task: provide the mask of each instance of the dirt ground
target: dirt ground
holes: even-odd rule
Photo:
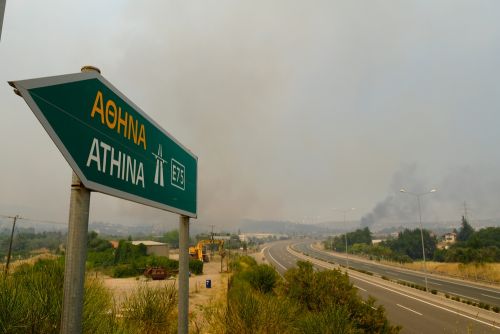
[[[189,307],[190,313],[198,314],[202,306],[207,305],[211,300],[215,300],[218,297],[225,295],[227,289],[228,273],[221,273],[221,264],[219,256],[214,256],[211,262],[204,263],[203,275],[192,275],[189,280]],[[114,296],[116,302],[120,305],[139,285],[144,284],[151,286],[163,286],[166,284],[175,284],[177,287],[177,279],[173,278],[155,281],[146,279],[144,276],[137,278],[113,278],[106,275],[103,279],[105,286],[111,290]],[[206,280],[211,280],[211,288],[206,288]],[[170,253],[170,259],[177,259],[178,255]],[[226,263],[224,262],[223,270],[226,270]]]

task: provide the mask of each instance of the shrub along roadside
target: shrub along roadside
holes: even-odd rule
[[[123,327],[127,333],[177,333],[177,320],[176,316],[177,300],[177,291],[175,285],[167,285],[160,287],[149,287],[145,285],[141,285],[134,293],[127,298],[123,305]]]
[[[60,332],[60,321],[62,305],[64,258],[54,260],[40,260],[33,265],[23,265],[19,267],[11,274],[6,276],[0,273],[0,333],[22,334],[27,333],[55,334]],[[174,333],[176,329],[176,293],[175,286],[171,285],[160,288],[151,288],[145,285],[131,294],[124,304],[124,311],[119,318],[111,292],[104,287],[101,280],[87,277],[85,284],[83,315],[83,333],[111,334],[116,333]]]
[[[382,333],[399,333],[400,327],[390,325],[386,317],[384,307],[375,305],[375,300],[371,298],[365,301],[357,295],[357,291],[349,281],[347,275],[338,270],[315,272],[309,262],[298,262],[297,267],[286,271],[284,281],[269,265],[257,265],[253,259],[246,257],[239,257],[232,266],[234,273],[231,279],[226,304],[221,303],[207,307],[204,314],[207,324],[202,332],[219,333]]]
[[[62,308],[63,281],[64,265],[63,259],[56,260],[40,260],[33,265],[22,265],[11,275],[0,277],[0,333],[59,333],[60,319]],[[85,286],[85,293],[83,319],[84,333],[111,333],[115,331],[113,317],[113,304],[111,295],[98,280],[87,280]]]

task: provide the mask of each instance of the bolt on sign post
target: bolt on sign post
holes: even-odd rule
[[[88,66],[79,73],[9,82],[15,92],[24,99],[73,170],[67,257],[71,265],[73,250],[77,264],[73,269],[66,267],[65,276],[65,295],[72,296],[64,299],[62,325],[62,333],[81,333],[81,318],[83,299],[83,284],[90,191],[96,191],[179,214],[180,218],[180,235],[181,243],[180,247],[179,296],[179,333],[187,333],[188,263],[188,248],[189,218],[197,218],[197,157],[163,129],[101,75],[98,69]],[[71,289],[66,287],[66,280],[77,281]],[[76,306],[76,311],[66,314],[65,309]],[[185,319],[185,325],[180,323],[181,319]]]

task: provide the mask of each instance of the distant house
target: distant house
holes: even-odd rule
[[[393,238],[398,238],[399,236],[399,232],[393,232],[389,234],[391,235],[390,236]]]
[[[444,234],[443,237],[444,242],[449,243],[447,244],[455,243],[457,239],[457,234],[454,232],[451,232]]]
[[[115,240],[111,240],[109,241],[114,249],[117,249],[119,245],[119,241]]]
[[[168,244],[163,243],[154,241],[144,240],[142,241],[132,241],[132,244],[138,246],[136,245],[142,244],[146,246],[147,252],[148,255],[155,254],[153,255],[169,257],[169,248]]]

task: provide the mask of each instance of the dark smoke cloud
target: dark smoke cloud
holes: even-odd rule
[[[361,227],[371,227],[375,225],[393,225],[397,226],[418,222],[419,217],[417,197],[399,192],[401,188],[416,193],[424,193],[436,187],[437,192],[430,194],[421,197],[422,211],[422,222],[429,223],[453,220],[459,225],[461,215],[464,214],[464,203],[466,203],[468,214],[473,223],[480,220],[497,218],[500,214],[497,204],[499,199],[498,190],[500,186],[500,181],[493,168],[484,166],[472,168],[468,166],[460,166],[452,169],[438,182],[428,181],[424,172],[415,163],[402,166],[393,176],[389,193],[384,200],[376,204],[373,210],[361,218],[360,223]]]
[[[393,176],[390,188],[390,194],[382,201],[376,204],[375,208],[369,213],[362,217],[360,223],[361,227],[370,227],[376,223],[399,222],[404,221],[410,218],[415,218],[418,213],[415,201],[407,195],[398,193],[400,189],[404,188],[409,191],[420,192],[425,191],[425,183],[420,175],[418,175],[417,164],[413,163],[402,166]]]

